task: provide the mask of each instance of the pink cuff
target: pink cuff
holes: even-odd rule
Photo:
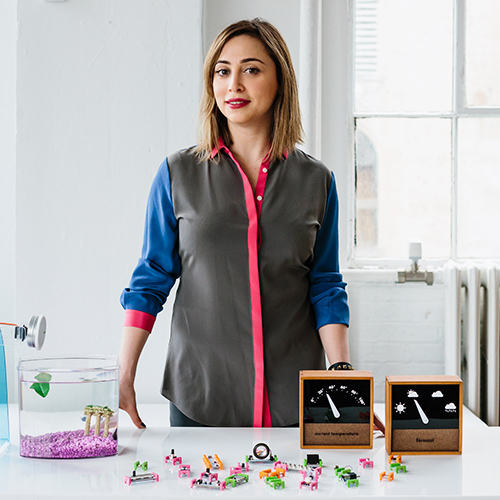
[[[138,310],[126,309],[125,312],[124,326],[129,326],[139,328],[151,332],[155,323],[156,317],[147,313]]]

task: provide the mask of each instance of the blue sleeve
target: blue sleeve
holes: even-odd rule
[[[315,312],[317,329],[328,324],[349,324],[349,309],[347,299],[346,285],[339,271],[338,240],[338,200],[335,179],[332,172],[332,179],[329,191],[326,210],[323,222],[317,235],[314,250],[314,255],[309,277],[310,281],[310,299]]]
[[[172,200],[170,176],[167,160],[163,161],[152,184],[147,206],[143,247],[140,259],[132,275],[129,287],[124,290],[121,296],[121,303],[124,309],[131,309],[144,312],[155,316],[161,311],[170,291],[180,274],[181,267],[178,251],[178,222],[175,216]]]

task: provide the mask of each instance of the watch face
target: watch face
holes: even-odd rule
[[[303,417],[304,423],[328,424],[353,423],[370,423],[370,380],[338,379],[312,379],[304,380],[303,395],[304,412]]]
[[[392,429],[459,429],[459,424],[460,385],[456,384],[431,384],[400,385],[394,384],[392,388]]]

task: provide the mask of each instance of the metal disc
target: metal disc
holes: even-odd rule
[[[40,316],[32,316],[28,325],[27,334],[27,340],[28,346],[33,347],[38,350],[40,350],[44,344],[46,332],[46,319],[44,315]]]

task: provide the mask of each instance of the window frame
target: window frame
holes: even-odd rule
[[[500,117],[500,106],[467,106],[465,88],[465,62],[466,10],[466,0],[453,0],[453,39],[452,90],[452,112],[407,113],[395,112],[356,112],[354,108],[355,62],[355,28],[356,0],[349,0],[348,15],[349,28],[348,51],[349,55],[348,68],[348,134],[349,162],[348,189],[347,264],[349,268],[394,268],[407,266],[409,260],[404,258],[357,257],[355,239],[356,209],[356,194],[355,135],[355,126],[356,120],[366,118],[446,118],[451,120],[451,139],[450,143],[451,151],[451,195],[450,218],[450,258],[444,259],[422,259],[421,265],[443,266],[450,259],[458,262],[464,262],[468,259],[459,259],[457,251],[458,241],[458,174],[458,122],[460,118],[485,117]],[[422,255],[426,255],[424,246]]]

